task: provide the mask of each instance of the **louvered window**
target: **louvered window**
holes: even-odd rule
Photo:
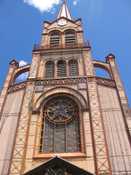
[[[65,31],[65,45],[68,46],[74,46],[76,43],[76,34],[74,30],[69,30]]]
[[[78,107],[74,100],[68,97],[64,96],[59,96],[51,99],[45,104],[43,112],[43,123],[42,127],[40,147],[40,151],[46,153],[51,153],[53,152],[57,153],[70,152],[79,152],[80,150],[80,139],[79,120],[79,112]]]
[[[70,60],[69,63],[69,72],[70,76],[77,76],[78,74],[78,64],[76,60]]]
[[[59,62],[58,60],[57,69],[57,76],[60,77],[65,77],[66,75],[66,62],[62,60],[60,60]]]
[[[58,47],[60,43],[60,32],[58,31],[53,31],[52,33],[51,31],[50,38],[50,46],[53,47]]]
[[[53,78],[54,76],[54,63],[52,61],[48,61],[50,62],[47,62],[45,66],[45,72],[46,70],[45,74],[45,77],[48,78]]]

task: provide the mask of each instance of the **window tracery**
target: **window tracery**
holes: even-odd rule
[[[79,112],[77,104],[70,98],[66,96],[59,96],[52,99],[51,99],[45,104],[43,112],[43,120],[41,136],[41,144],[40,151],[46,153],[57,152],[55,153],[72,152],[79,152],[80,150],[80,141],[79,122]]]
[[[53,168],[48,168],[45,174],[46,175],[65,175],[65,172],[67,175],[67,173],[64,168],[63,168],[51,167]]]

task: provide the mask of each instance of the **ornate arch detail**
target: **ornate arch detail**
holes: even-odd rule
[[[111,78],[112,78],[112,73],[108,64],[104,62],[99,62],[101,61],[94,60],[93,63],[94,67],[103,69],[104,70],[108,72]]]
[[[30,70],[30,65],[27,65],[20,67],[15,70],[12,80],[12,83],[14,83],[15,79],[20,75],[23,73],[29,72]]]
[[[48,29],[48,34],[50,34],[55,31],[58,31],[61,35],[62,31],[63,30],[56,28],[58,27],[56,27]]]
[[[77,31],[76,29],[72,27],[69,27],[64,29],[64,33],[66,33],[68,31],[78,32]]]
[[[93,61],[94,66],[100,68],[104,69],[110,73],[111,73],[110,69],[108,64],[103,62],[98,61],[94,60],[96,61]]]
[[[81,93],[71,88],[62,86],[63,87],[56,87],[49,90],[40,95],[36,101],[35,102],[33,108],[34,109],[33,112],[39,112],[40,110],[40,108],[43,102],[44,101],[48,100],[50,97],[59,95],[60,94],[68,96],[71,98],[77,103],[81,110],[86,110],[88,109],[88,105],[87,102]]]
[[[73,26],[68,27],[70,26],[68,26],[64,28],[63,31],[64,33],[69,30],[73,30],[77,33],[78,30],[77,27]]]
[[[63,33],[67,30],[71,30],[70,29],[75,31],[77,34],[78,29],[75,27],[70,26],[70,28],[68,25],[66,28],[65,26],[63,30],[63,28],[60,29],[59,27],[59,29],[56,27],[48,29],[48,34],[49,34],[54,31],[60,31],[58,32]]]
[[[14,79],[21,74],[25,72],[28,72],[30,69],[30,65],[26,65],[26,66],[19,67],[15,72],[14,75],[13,79]]]
[[[30,65],[26,65],[21,67],[20,67],[17,69],[16,70],[14,74],[17,76],[22,73],[30,70]]]

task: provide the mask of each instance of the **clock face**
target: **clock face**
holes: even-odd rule
[[[63,123],[71,121],[73,118],[77,113],[77,109],[78,109],[76,105],[73,100],[67,97],[55,97],[46,104],[44,112],[44,116],[48,118],[47,119],[51,122],[56,123]]]
[[[63,26],[67,24],[67,23],[66,19],[61,19],[58,21],[58,25]]]

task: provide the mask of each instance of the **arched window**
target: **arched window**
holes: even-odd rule
[[[60,95],[48,100],[44,105],[43,110],[43,121],[41,133],[40,150],[40,151],[45,153],[49,153],[56,152],[54,153],[73,152],[79,152],[80,150],[80,137],[79,118],[79,109],[75,101],[73,100],[69,97],[64,95]]]
[[[20,73],[17,75],[16,76],[13,83],[16,84],[21,83],[27,80],[29,73],[30,72],[27,71]]]
[[[70,60],[69,63],[69,75],[72,76],[77,76],[78,74],[78,62],[75,60]]]
[[[58,31],[52,31],[50,34],[50,46],[53,47],[58,47],[60,43],[60,32]]]
[[[59,62],[58,60],[57,67],[57,76],[60,77],[65,77],[66,75],[66,62],[62,60],[60,60]]]
[[[111,75],[110,74],[105,68],[100,68],[102,67],[95,66],[95,73],[97,77],[101,77],[104,78],[111,79]]]
[[[65,33],[65,45],[71,47],[69,46],[74,46],[76,43],[76,32],[75,31],[70,29],[71,30],[66,30]]]
[[[45,65],[45,77],[48,78],[53,78],[54,76],[54,62],[50,61],[48,61]]]

